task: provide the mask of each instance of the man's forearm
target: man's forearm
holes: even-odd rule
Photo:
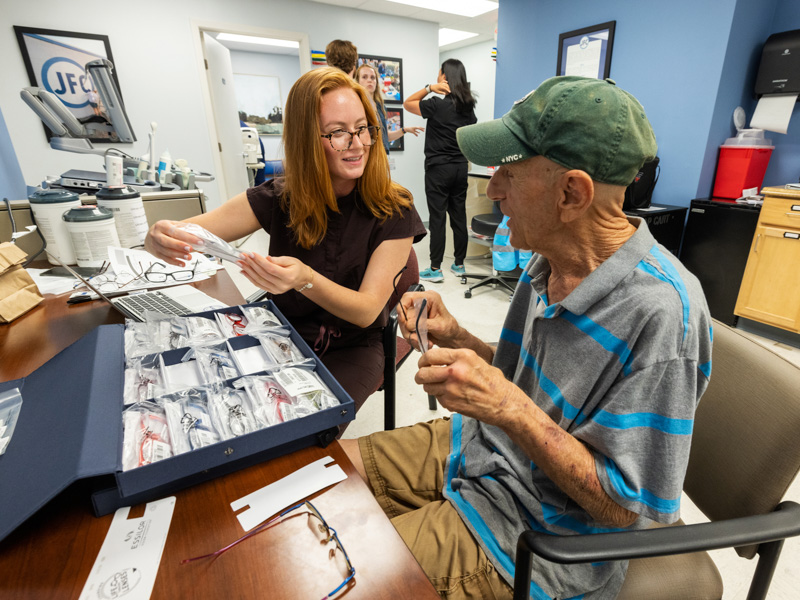
[[[604,490],[597,475],[594,456],[583,443],[561,428],[528,398],[520,389],[516,388],[520,396],[515,401],[516,408],[505,423],[500,426],[510,437],[556,485],[590,514],[597,522],[616,527],[626,527],[632,525],[638,515],[617,504]]]

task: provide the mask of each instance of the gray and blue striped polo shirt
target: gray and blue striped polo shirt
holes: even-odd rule
[[[605,491],[620,505],[640,515],[633,528],[643,528],[652,520],[669,523],[678,519],[682,486],[688,460],[695,407],[707,385],[711,369],[711,320],[700,284],[669,251],[655,241],[643,220],[631,218],[638,231],[559,303],[550,303],[547,298],[548,260],[535,254],[518,284],[493,362],[561,427],[583,442],[594,455],[597,473]],[[534,528],[558,536],[608,531],[558,488],[502,430],[461,415],[454,415],[444,494],[453,503],[505,580],[513,584],[515,547],[520,532]],[[534,557],[532,598],[615,598],[624,578],[628,563],[618,562],[562,566]]]

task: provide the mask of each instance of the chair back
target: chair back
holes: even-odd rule
[[[800,368],[742,333],[714,319],[712,366],[710,383],[697,408],[690,455],[684,490],[701,511],[711,520],[727,519],[771,512],[781,500],[800,469]],[[736,548],[740,556],[751,559],[755,554],[756,546]]]
[[[408,290],[410,286],[419,283],[419,271],[418,260],[415,251],[412,246],[406,265],[406,269],[398,279],[396,284],[395,289],[392,293],[388,302],[388,306],[389,310],[393,309],[399,302],[402,295]]]

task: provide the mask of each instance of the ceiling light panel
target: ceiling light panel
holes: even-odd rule
[[[446,28],[441,28],[439,31],[439,47],[440,47],[470,38],[478,36],[480,34],[476,33],[463,31]]]
[[[468,17],[474,17],[489,12],[498,8],[498,2],[490,0],[437,0],[434,3],[429,0],[387,0],[389,1],[425,9]]]

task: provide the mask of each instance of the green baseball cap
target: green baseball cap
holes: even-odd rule
[[[460,149],[468,160],[478,165],[495,166],[516,162],[541,155],[567,168],[583,170],[598,182],[627,186],[633,181],[641,167],[656,156],[657,148],[654,133],[641,105],[634,96],[618,87],[614,81],[572,76],[560,76],[548,79],[518,102],[500,119],[459,128],[456,133]]]

